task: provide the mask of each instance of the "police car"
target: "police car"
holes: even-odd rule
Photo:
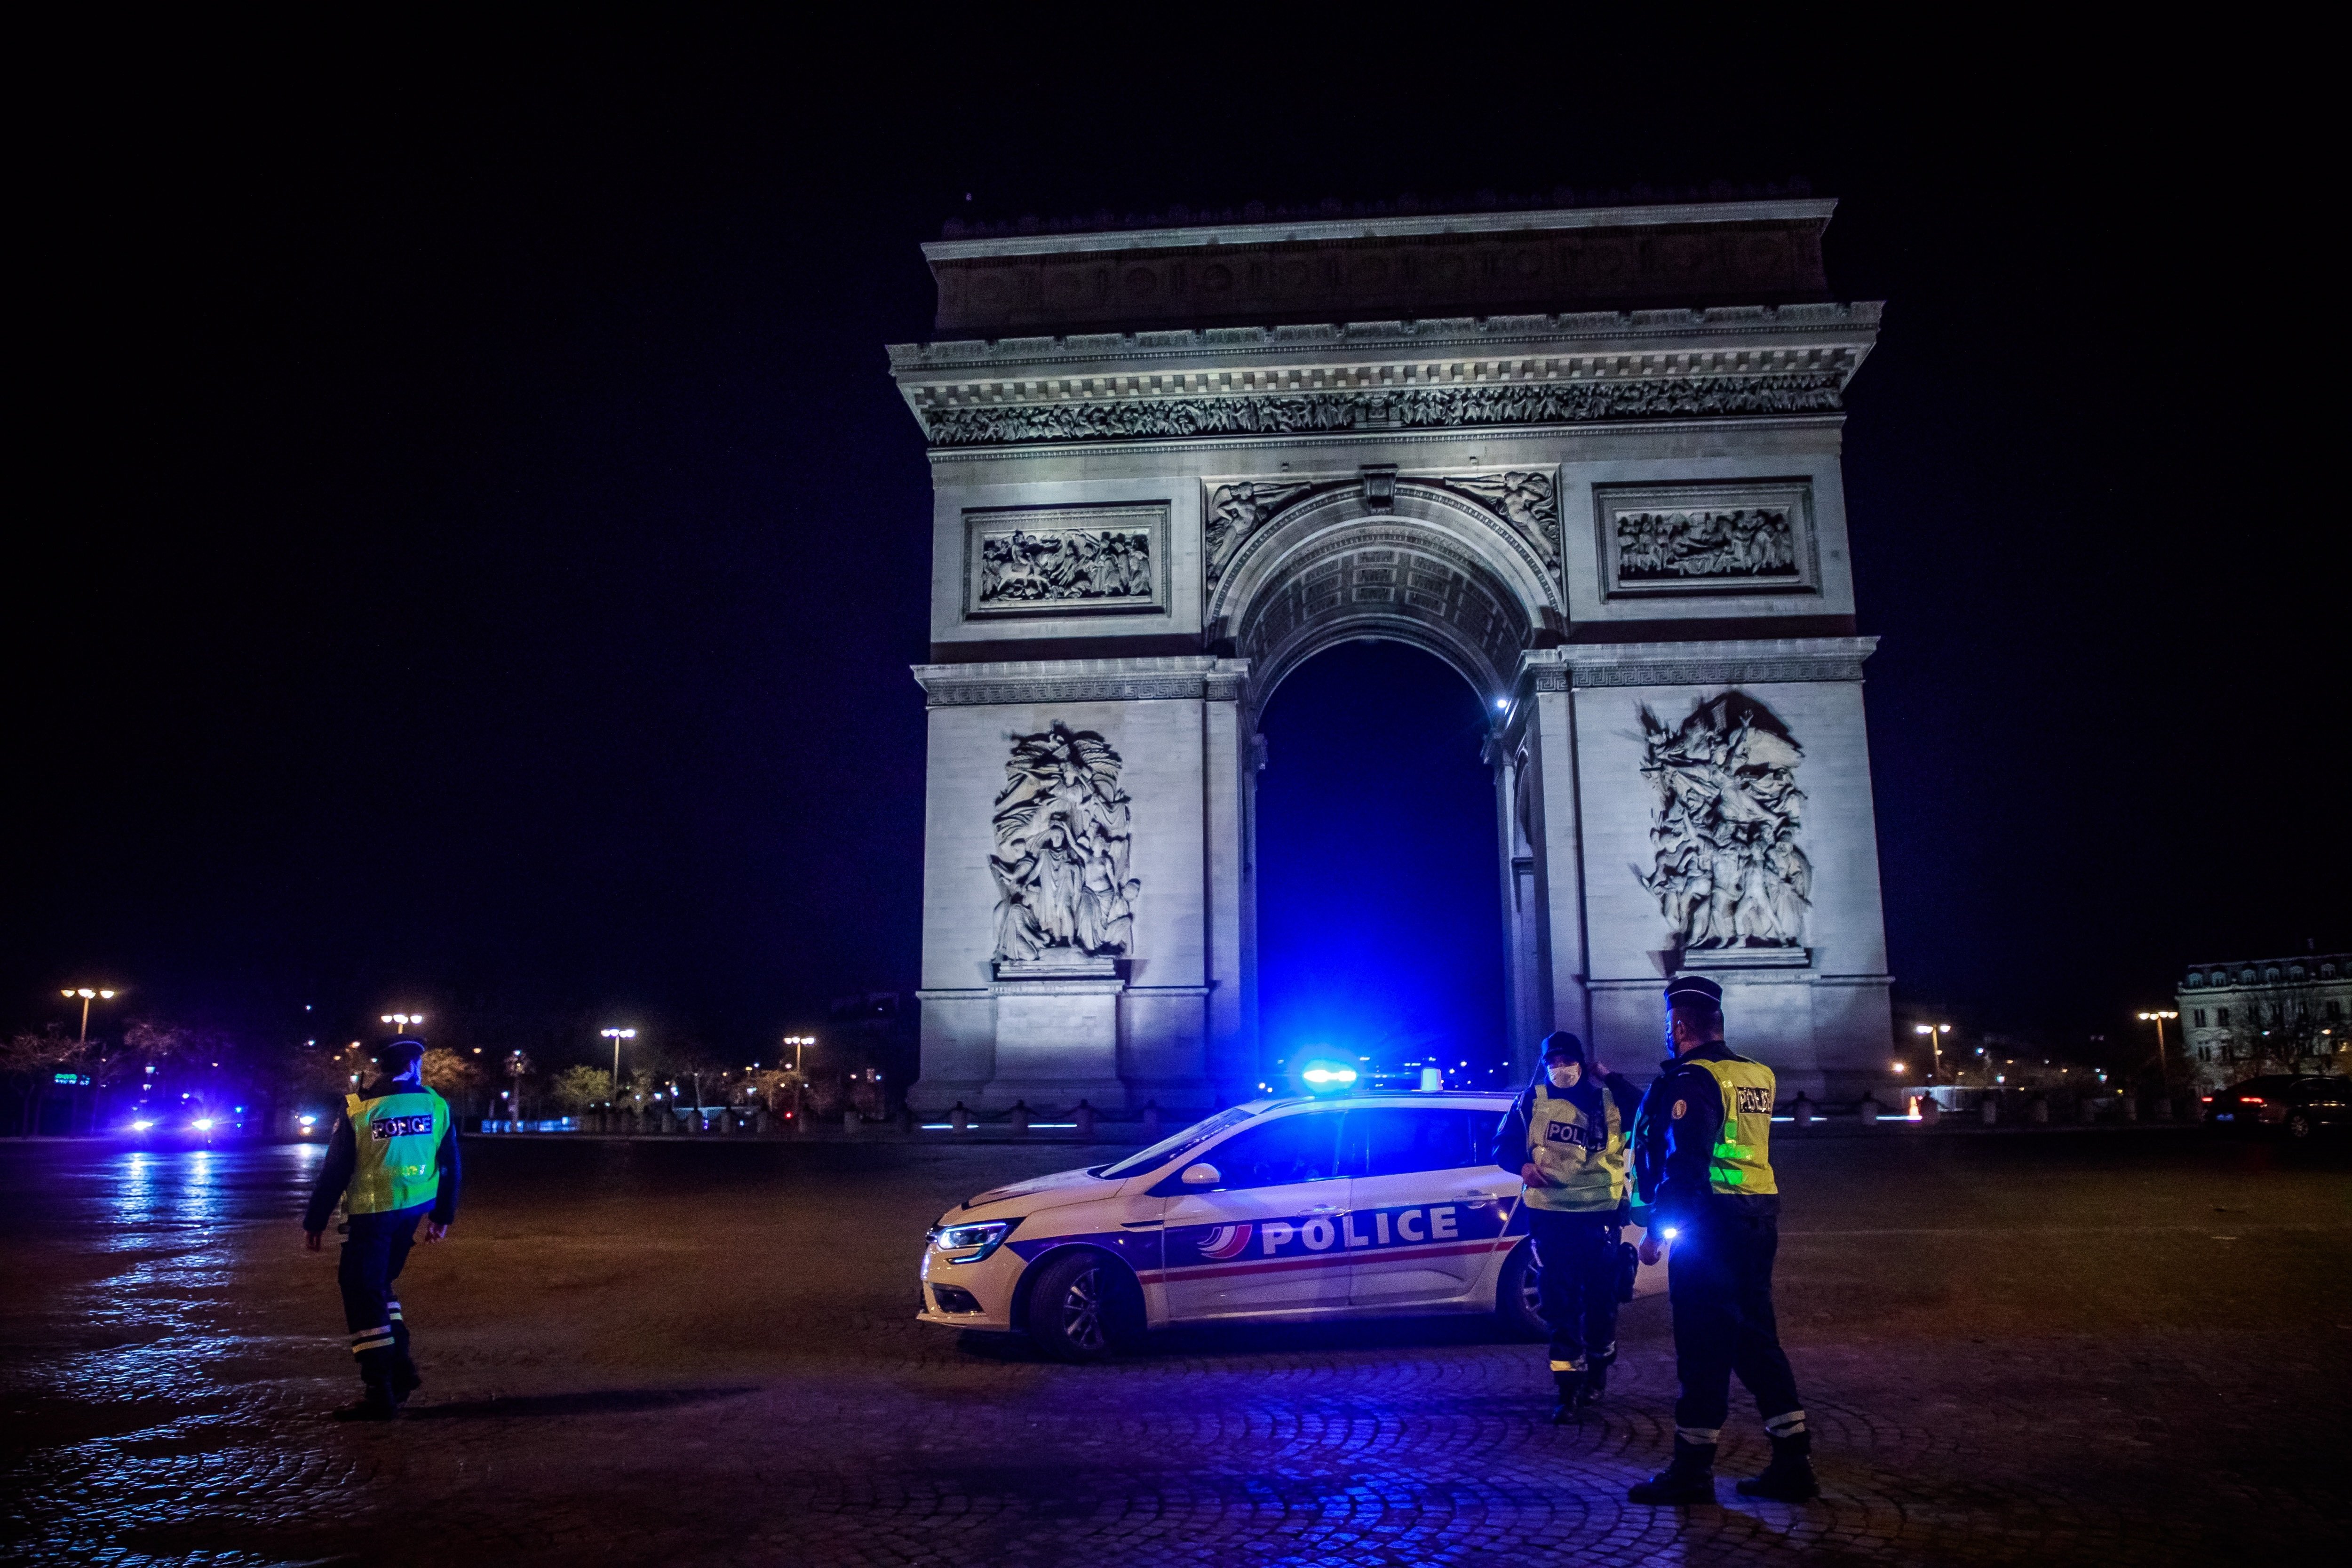
[[[929,1234],[920,1270],[923,1321],[954,1329],[1024,1332],[1053,1356],[1076,1361],[1098,1360],[1147,1329],[1184,1322],[1496,1312],[1514,1331],[1539,1335],[1518,1181],[1491,1163],[1491,1143],[1509,1095],[1441,1091],[1259,1100],[1222,1111],[1118,1163],[1055,1173],[982,1193],[949,1212]]]

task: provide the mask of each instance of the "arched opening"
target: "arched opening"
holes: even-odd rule
[[[1440,1063],[1451,1086],[1497,1083],[1507,1058],[1507,988],[1494,773],[1480,753],[1488,730],[1487,700],[1458,669],[1412,641],[1355,639],[1333,642],[1291,666],[1265,698],[1257,720],[1267,758],[1255,789],[1260,1054],[1272,1070],[1312,1047],[1369,1058],[1384,1075]]]

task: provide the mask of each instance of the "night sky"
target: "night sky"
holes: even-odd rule
[[[311,1002],[331,1026],[407,1002],[485,1035],[512,1019],[631,1020],[734,1054],[821,1019],[828,996],[916,985],[920,827],[929,495],[921,440],[887,376],[883,344],[925,337],[933,299],[917,246],[948,218],[1572,188],[1592,194],[1801,178],[1843,203],[1827,238],[1835,292],[1890,301],[1883,342],[1851,387],[1846,470],[1862,630],[1884,637],[1866,687],[1897,1005],[2065,1041],[2127,1028],[2193,959],[2352,946],[2345,903],[2344,585],[2315,375],[2339,279],[2297,222],[2298,88],[2222,62],[2032,55],[2032,75],[1968,38],[1883,48],[1780,33],[1658,43],[1554,33],[1439,49],[1273,35],[1049,57],[1025,37],[929,35],[911,16],[876,37],[333,38],[278,33],[71,40],[47,63],[57,102],[20,149],[25,361],[6,591],[13,791],[0,1026],[38,1026],[66,982],[130,984],[135,1010],[275,1030]],[[1422,845],[1372,847],[1397,814],[1356,766],[1392,722],[1394,787],[1475,741],[1452,731],[1442,669],[1343,649],[1276,704],[1267,818],[1301,837],[1265,847],[1269,1026],[1327,984],[1302,923],[1331,896],[1319,867],[1359,844],[1349,963],[1372,944],[1423,993],[1359,1001],[1409,1033],[1496,926],[1488,851],[1487,797],[1454,789]],[[1499,1028],[1499,959],[1462,1016]]]

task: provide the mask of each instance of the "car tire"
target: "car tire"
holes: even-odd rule
[[[1505,1259],[1497,1278],[1496,1311],[1505,1331],[1514,1338],[1531,1341],[1549,1340],[1550,1331],[1538,1309],[1534,1250],[1531,1241],[1523,1239]]]
[[[2285,1121],[2285,1129],[2290,1138],[2298,1142],[2310,1140],[2315,1130],[2312,1118],[2305,1111],[2298,1110],[2290,1114]]]
[[[1104,1253],[1074,1248],[1051,1258],[1037,1274],[1028,1294],[1026,1316],[1029,1336],[1041,1351],[1056,1360],[1081,1364],[1107,1360],[1130,1342],[1141,1318],[1139,1288],[1126,1267]]]

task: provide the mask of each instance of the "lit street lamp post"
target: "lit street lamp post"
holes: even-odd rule
[[[612,1094],[608,1098],[608,1103],[616,1103],[619,1082],[619,1070],[621,1046],[623,1040],[634,1038],[637,1031],[633,1028],[606,1027],[600,1031],[602,1036],[612,1040],[614,1052],[614,1064],[612,1077]]]
[[[2137,1015],[2138,1019],[2154,1023],[2157,1034],[2158,1063],[2160,1075],[2168,1082],[2169,1075],[2164,1037],[2164,1024],[2166,1020],[2177,1020],[2179,1015],[2176,1010],[2140,1011]]]
[[[1915,1025],[1915,1033],[1927,1037],[1930,1044],[1933,1061],[1933,1074],[1940,1076],[1940,1035],[1950,1032],[1952,1026],[1948,1024],[1936,1025]]]
[[[112,1000],[118,994],[115,990],[100,988],[65,988],[61,994],[68,1000],[78,998],[82,1002],[79,1039],[80,1043],[86,1044],[90,1005],[93,1000]]]
[[[379,1016],[381,1021],[395,1026],[404,1034],[409,1032],[412,1026],[421,1026],[425,1021],[425,1016],[420,1013],[397,1012]]]

